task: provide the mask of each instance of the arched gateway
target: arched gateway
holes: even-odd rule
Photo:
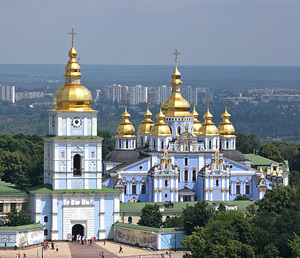
[[[72,229],[72,236],[74,236],[73,240],[75,239],[76,241],[76,237],[78,234],[82,236],[84,235],[84,226],[81,225],[81,224],[77,224],[73,226]]]

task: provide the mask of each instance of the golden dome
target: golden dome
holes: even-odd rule
[[[207,112],[203,117],[205,120],[200,129],[199,130],[199,135],[204,136],[214,136],[219,135],[219,133],[218,129],[215,125],[211,120],[212,120],[213,116],[209,111],[209,100],[207,103]]]
[[[171,132],[169,127],[168,126],[164,121],[165,116],[160,107],[160,111],[156,117],[157,118],[157,122],[155,124],[152,128],[150,134],[152,136],[171,136]]]
[[[182,84],[181,78],[181,74],[178,69],[177,66],[177,55],[179,54],[176,49],[175,56],[176,54],[175,64],[175,68],[172,74],[172,79],[170,83],[172,84],[172,88],[171,95],[163,104],[163,112],[165,116],[192,116],[190,112],[189,113],[190,107],[190,106],[189,102],[182,97],[180,89],[180,85]]]
[[[127,111],[127,106],[125,102],[125,112],[120,116],[124,119],[123,120],[120,124],[117,129],[117,137],[121,137],[128,138],[135,137],[135,131],[134,127],[130,121],[129,119],[131,116]]]
[[[147,109],[145,113],[144,114],[144,118],[145,118],[139,126],[138,131],[138,133],[150,134],[151,128],[152,128],[154,124],[155,123],[151,120],[152,114],[149,109],[149,104],[147,100]]]
[[[81,76],[80,70],[80,66],[76,60],[77,52],[74,47],[73,39],[72,41],[72,46],[69,52],[70,59],[67,64],[65,68],[65,84],[56,91],[54,95],[54,104],[56,110],[65,111],[94,111],[91,109],[92,101],[92,96],[89,90],[81,84],[80,80]]]
[[[193,111],[191,113],[194,117],[193,133],[194,135],[198,135],[199,131],[199,130],[201,127],[202,126],[199,120],[197,119],[199,115],[195,109],[195,99],[194,102]]]
[[[235,129],[231,122],[230,123],[229,119],[231,116],[227,111],[227,105],[225,105],[225,112],[220,116],[224,119],[223,120],[218,127],[219,133],[220,133],[220,137],[227,137],[225,138],[231,137],[235,137]]]

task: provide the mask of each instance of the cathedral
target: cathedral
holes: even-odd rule
[[[236,150],[236,142],[235,129],[230,120],[231,115],[227,112],[227,105],[224,112],[221,116],[223,120],[218,127],[213,122],[213,116],[210,112],[208,102],[203,124],[198,119],[198,115],[194,104],[192,112],[189,103],[181,96],[181,75],[177,66],[177,56],[179,52],[175,51],[175,66],[171,82],[172,87],[171,96],[163,103],[154,123],[148,104],[144,118],[135,135],[135,129],[130,121],[130,116],[125,103],[125,111],[121,116],[123,120],[117,128],[116,143],[116,149],[106,156],[103,162],[104,167],[103,180],[103,185],[121,191],[120,200],[124,202],[178,202],[202,200],[213,201],[233,201],[237,196],[244,195],[252,200],[262,199],[267,188],[271,188],[271,183],[288,185],[288,166],[283,166],[273,161],[267,168],[263,166],[253,168],[252,161],[248,159],[240,152]],[[265,177],[263,169],[267,172]]]

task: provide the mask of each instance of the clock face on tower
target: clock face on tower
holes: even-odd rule
[[[82,119],[78,117],[74,117],[72,120],[72,126],[76,128],[79,127],[81,127],[82,123]]]

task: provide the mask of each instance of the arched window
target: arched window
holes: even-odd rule
[[[194,168],[192,171],[192,181],[195,182],[197,181],[196,172],[196,171]]]
[[[119,144],[119,148],[122,148],[122,143],[121,139],[118,140]]]
[[[218,140],[216,138],[216,149],[218,149]]]
[[[127,194],[127,187],[128,186],[124,185],[124,194]]]
[[[63,149],[61,152],[61,159],[65,159],[65,151]]]
[[[156,140],[153,140],[153,148],[155,151],[156,147]]]
[[[76,154],[73,159],[73,171],[74,169],[73,175],[76,176],[81,176],[82,173],[81,168],[81,156],[78,154]]]
[[[171,135],[173,135],[172,128],[173,127],[169,127],[170,129]]]
[[[226,144],[226,149],[229,149],[229,141],[227,139]]]
[[[161,148],[163,151],[164,147],[164,140],[161,140]]]
[[[220,149],[222,149],[222,141],[220,139]]]
[[[188,182],[186,181],[188,181],[188,171],[186,168],[184,171],[184,181]]]
[[[236,185],[236,194],[240,195],[241,194],[240,191],[240,185],[238,182]]]
[[[168,180],[166,178],[165,183],[165,187],[169,186],[168,185]]]
[[[48,216],[45,216],[44,218],[44,222],[48,222]]]
[[[132,217],[130,217],[132,216],[128,217],[128,223],[131,224],[132,224]]]
[[[210,139],[209,141],[209,149],[213,148],[212,147],[212,143]]]
[[[132,186],[132,194],[136,194],[136,185],[134,183]]]
[[[142,184],[141,193],[142,194],[146,194],[146,184]]]
[[[188,166],[188,157],[185,157],[184,160],[184,165],[187,166]]]
[[[177,135],[181,135],[181,128],[182,127],[178,126],[177,131]]]
[[[94,159],[95,157],[95,151],[93,149],[91,152],[91,158]]]
[[[48,234],[48,229],[44,229],[44,236],[47,236]]]
[[[130,148],[129,147],[129,143],[127,138],[126,140],[126,149]]]
[[[219,184],[219,179],[217,177],[216,181],[216,185],[218,188]]]
[[[145,145],[144,144],[144,139],[145,138],[141,137],[140,142],[141,142],[141,146]]]

